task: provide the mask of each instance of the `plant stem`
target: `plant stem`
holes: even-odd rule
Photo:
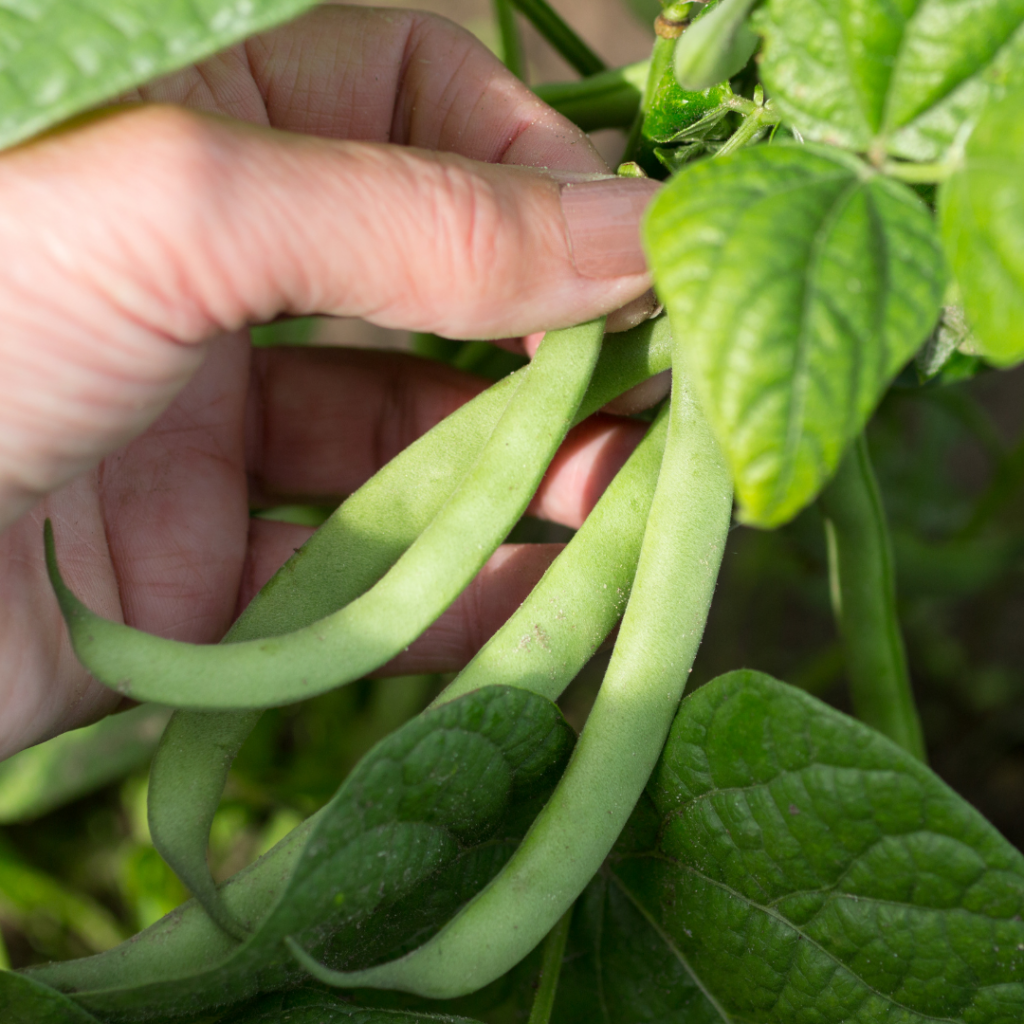
[[[544,942],[539,982],[527,1024],[548,1024],[553,1007],[573,911],[572,905],[549,933]]]
[[[882,172],[891,177],[909,184],[931,184],[945,182],[956,169],[956,165],[950,162],[930,163],[919,163],[892,161],[885,161],[881,167]]]
[[[541,84],[534,89],[538,96],[585,131],[614,127],[629,128],[640,108],[650,61],[642,61],[575,81]]]
[[[519,29],[511,0],[492,0],[500,39],[501,58],[506,67],[522,81],[526,82],[526,66]]]
[[[652,103],[660,82],[671,64],[677,39],[657,36],[653,45],[645,84],[639,107],[631,127],[622,159],[623,163],[637,160],[642,144],[642,132],[644,119]]]
[[[743,148],[753,143],[768,129],[779,122],[780,116],[767,104],[763,106],[757,106],[747,114],[735,133],[727,140],[717,152],[716,157],[726,156]],[[736,106],[730,102],[729,106]]]
[[[921,760],[926,759],[921,727],[912,695],[905,651],[896,609],[895,578],[888,525],[863,433],[845,456],[834,479],[821,495],[820,502],[826,521],[832,603],[844,645],[851,698],[856,715]]]
[[[530,21],[539,32],[571,66],[584,76],[592,75],[607,70],[607,65],[574,31],[545,0],[509,0],[513,5]]]

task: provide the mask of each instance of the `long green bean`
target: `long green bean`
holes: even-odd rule
[[[681,372],[674,373],[670,429],[634,586],[609,668],[590,716],[559,786],[504,869],[429,942],[401,959],[356,972],[333,972],[313,959],[291,939],[288,946],[300,964],[321,981],[338,986],[398,989],[440,999],[472,992],[503,974],[537,944],[574,901],[607,856],[640,795],[661,750],[684,688],[705,624],[731,516],[732,480],[719,448]]]
[[[47,539],[47,566],[78,657],[97,679],[134,698],[182,707],[220,709],[276,706],[305,699],[366,675],[408,646],[444,611],[472,579],[524,511],[583,398],[600,351],[604,319],[547,335],[478,459],[444,507],[388,573],[372,589],[331,616],[284,636],[220,645],[194,645],[157,637],[92,614],[65,585],[57,569],[51,529]]]
[[[825,517],[833,604],[843,642],[851,698],[856,715],[920,759],[925,760],[923,735],[913,698],[905,652],[896,607],[895,576],[887,521],[864,435],[860,436],[845,456],[834,479],[821,495],[820,502]]]
[[[417,537],[435,515],[480,451],[525,374],[518,372],[466,404],[401,453],[349,498],[256,596],[223,640],[227,643],[290,632],[337,611],[375,584]],[[229,935],[238,938],[248,925],[235,920],[219,898],[207,865],[208,834],[232,761],[259,718],[259,712],[206,712],[179,710],[173,716],[150,770],[149,824],[156,848]],[[618,394],[669,365],[671,338],[668,321],[664,316],[606,341],[576,422]]]

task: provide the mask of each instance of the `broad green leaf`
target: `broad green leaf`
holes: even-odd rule
[[[0,147],[9,146],[71,116],[110,99],[139,84],[194,63],[250,35],[287,20],[316,5],[314,0],[77,0],[0,0]]]
[[[660,946],[648,932],[649,962],[676,963],[675,974],[689,974],[722,1013],[691,1019],[773,1024],[808,1020],[820,1024],[1015,1024],[1024,1018],[1024,858],[988,822],[916,759],[867,727],[829,708],[803,692],[755,672],[741,671],[722,676],[684,701],[648,790],[656,815],[645,852],[637,841],[613,862],[611,882],[660,937]],[[605,1021],[686,1020],[691,1017],[651,1017],[639,1011],[657,996],[639,967],[633,993],[622,998],[626,1011]],[[605,923],[603,942],[623,942]],[[612,917],[612,928],[639,930]]]
[[[123,777],[146,763],[156,748],[162,731],[170,715],[170,710],[153,705],[144,705],[127,712],[111,716],[93,725],[71,731],[20,752],[0,763],[0,823],[4,824],[36,818]]]
[[[1024,0],[806,0],[771,0],[756,18],[756,27],[766,36],[760,74],[781,111],[806,137],[862,151],[881,152],[917,160],[938,160],[946,153],[965,123],[975,116],[989,94],[1024,74]]]
[[[78,1007],[72,1000],[48,987],[9,971],[0,971],[0,1019],[6,1024],[99,1024],[97,1018]]]
[[[996,364],[1008,365],[1024,359],[1024,121],[1021,117],[1024,90],[1017,90],[987,109],[968,140],[960,167],[943,186],[940,195],[940,218],[947,257],[961,291],[966,311],[981,351]]]
[[[524,690],[490,686],[424,714],[384,740],[361,762],[328,805],[254,865],[224,885],[220,893],[233,916],[254,928],[253,937],[240,945],[225,935],[193,900],[129,942],[101,956],[31,970],[31,978],[71,993],[89,1011],[114,1022],[199,1012],[298,984],[304,976],[282,942],[291,936],[323,962],[338,969],[357,968],[400,955],[425,941],[502,867],[563,771],[572,745],[572,733],[553,703]]]
[[[645,223],[645,241],[660,297],[665,303],[704,408],[732,467],[743,520],[765,528],[785,523],[810,501],[835,469],[846,445],[862,428],[888,383],[920,346],[937,319],[944,283],[942,257],[931,213],[908,188],[878,176],[854,158],[824,147],[781,145],[744,150],[732,156],[701,162],[677,175],[652,203]]]

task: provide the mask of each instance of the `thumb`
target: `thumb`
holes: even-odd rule
[[[0,314],[8,328],[0,342],[0,356],[10,371],[0,382],[0,507],[0,527],[32,500],[86,469],[155,420],[199,364],[204,339],[284,313],[363,317],[382,326],[473,338],[519,335],[590,319],[629,302],[649,287],[637,228],[642,211],[656,187],[652,182],[576,175],[568,182],[532,169],[478,163],[461,157],[387,145],[332,140],[279,132],[163,106],[120,109],[0,156],[0,263],[13,270],[0,283]]]
[[[569,325],[610,311],[639,296],[649,284],[639,236],[639,217],[658,185],[650,181],[480,163],[456,155],[381,144],[341,141],[291,134],[203,116],[175,108],[151,107],[114,115],[73,135],[52,140],[54,172],[73,179],[77,199],[64,222],[68,246],[96,245],[103,251],[93,285],[101,294],[115,291],[137,321],[186,341],[286,312],[362,317],[386,327],[436,331],[450,337],[498,337]]]

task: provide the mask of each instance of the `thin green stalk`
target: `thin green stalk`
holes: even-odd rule
[[[889,529],[864,435],[860,436],[845,456],[833,481],[819,499],[825,519],[833,606],[844,646],[851,697],[856,716],[922,760],[926,759],[923,734],[912,694],[903,640],[897,616],[895,578]]]
[[[671,66],[677,39],[658,35],[654,41],[646,80],[639,108],[632,123],[622,159],[624,163],[635,161],[641,149],[643,138],[642,133],[644,120],[660,83]]]
[[[514,5],[533,25],[537,30],[568,63],[582,75],[587,76],[607,70],[607,65],[575,32],[545,0],[510,0]]]
[[[510,71],[523,81],[526,81],[526,65],[519,28],[516,21],[515,10],[510,0],[492,0],[498,29],[502,61]]]
[[[549,1024],[555,998],[574,907],[570,907],[549,933],[544,943],[539,982],[527,1024]]]
[[[614,127],[629,128],[639,110],[648,73],[650,61],[641,61],[575,81],[540,84],[534,90],[539,97],[582,129],[588,131]]]
[[[717,152],[716,157],[726,156],[754,143],[771,127],[779,123],[781,117],[771,108],[770,104],[758,107],[746,116],[736,131],[722,146]]]
[[[951,162],[919,163],[892,161],[885,161],[880,168],[887,175],[909,184],[936,184],[946,181],[956,169],[956,165]]]

